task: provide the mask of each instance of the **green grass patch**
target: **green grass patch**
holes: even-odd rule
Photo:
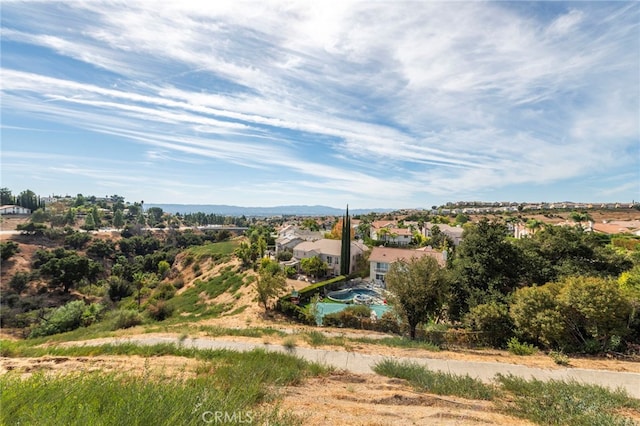
[[[514,396],[507,401],[499,404],[504,411],[540,424],[577,426],[610,425],[635,425],[633,421],[616,413],[616,410],[631,409],[640,413],[640,401],[630,397],[622,390],[612,391],[600,386],[579,383],[574,381],[552,381],[527,380],[513,376],[498,375],[497,380],[503,389]]]
[[[199,260],[203,260],[207,258],[212,258],[217,259],[232,254],[234,250],[239,244],[237,241],[223,241],[225,242],[209,243],[202,245],[189,247],[186,251],[187,255]]]
[[[457,376],[447,373],[431,371],[426,367],[410,362],[385,359],[374,366],[374,371],[382,375],[407,380],[409,384],[419,391],[443,395],[452,395],[470,399],[481,399],[493,401],[498,409],[507,414],[526,419],[539,424],[552,425],[585,426],[602,425],[636,425],[633,419],[623,416],[623,412],[634,412],[636,417],[640,415],[640,400],[632,398],[622,390],[612,391],[602,386],[579,383],[575,381],[560,381],[556,380],[542,381],[534,379],[528,380],[510,375],[496,375],[496,385],[486,384],[469,376]]]
[[[349,339],[355,342],[369,344],[401,348],[422,349],[429,351],[436,352],[440,351],[440,348],[436,345],[430,342],[417,340],[412,340],[401,337],[387,337],[379,339],[375,339],[363,337],[364,338],[359,338]]]
[[[273,328],[261,328],[257,327],[249,328],[227,328],[212,326],[200,326],[199,330],[207,335],[211,337],[228,336],[235,336],[252,337],[257,338],[269,335],[275,335],[281,337],[287,336],[287,333],[281,331]]]
[[[524,343],[520,342],[516,337],[512,337],[507,343],[507,347],[509,352],[520,356],[526,356],[535,354],[539,350],[531,344]]]
[[[496,393],[495,388],[467,375],[463,376],[458,376],[448,373],[430,371],[425,367],[414,363],[397,361],[392,359],[386,359],[374,365],[374,371],[379,374],[389,377],[393,377],[407,380],[417,391],[433,393],[440,395],[451,395],[471,399],[490,400],[494,398]]]
[[[134,345],[105,345],[97,347],[39,348],[53,354],[79,355],[102,354],[119,354],[148,356],[171,355],[195,357],[205,361],[198,369],[196,378],[178,378],[156,377],[145,371],[142,377],[112,373],[88,373],[51,376],[36,374],[26,379],[11,373],[0,376],[1,423],[8,425],[26,424],[55,425],[173,424],[190,425],[203,424],[202,415],[208,411],[219,411],[244,416],[245,424],[251,416],[251,423],[292,425],[302,423],[300,419],[278,409],[266,407],[264,403],[272,402],[277,394],[273,387],[299,384],[307,377],[328,373],[326,368],[316,363],[310,363],[290,355],[256,350],[249,352],[237,352],[225,350],[193,350],[171,345],[138,346]]]
[[[245,284],[243,274],[239,274],[229,267],[222,270],[220,274],[206,281],[196,280],[193,287],[189,288],[182,293],[170,299],[167,303],[175,309],[176,313],[188,313],[200,316],[215,316],[228,310],[229,306],[211,304],[207,304],[201,296],[203,292],[208,298],[212,299],[228,291],[234,293]]]

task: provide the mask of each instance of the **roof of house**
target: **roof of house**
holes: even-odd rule
[[[341,240],[327,239],[321,239],[314,241],[304,241],[294,247],[294,251],[300,251],[309,252],[313,251],[327,255],[337,256],[341,256],[341,247],[342,243]],[[358,252],[363,252],[363,245],[355,241],[351,241],[351,249],[352,255],[358,254]]]
[[[15,205],[2,205],[1,204],[0,209],[11,208],[24,208],[28,210],[29,209],[21,206]]]
[[[613,234],[632,233],[633,228],[622,226],[621,224],[609,223],[594,223],[592,227],[594,231],[607,234]]]
[[[440,266],[445,266],[446,263],[445,258],[442,252],[431,249],[425,248],[417,250],[395,248],[383,247],[374,247],[369,257],[369,262],[392,263],[401,260],[408,261],[413,258],[420,258],[424,256],[430,256],[436,259]]]
[[[448,225],[446,224],[437,224],[427,223],[429,224],[425,224],[425,227],[430,230],[433,226],[437,225],[439,230],[447,235],[458,237],[462,237],[464,230],[462,227]]]
[[[374,221],[371,223],[371,227],[374,228],[379,229],[387,227],[388,228],[393,227],[397,227],[397,223],[394,221]]]

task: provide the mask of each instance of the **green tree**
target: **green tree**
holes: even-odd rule
[[[122,210],[120,209],[119,209],[115,211],[113,218],[113,226],[117,229],[121,229],[124,225],[125,221],[124,220],[124,215]]]
[[[576,340],[585,346],[591,338],[598,343],[601,350],[605,350],[609,347],[612,336],[623,337],[630,333],[628,325],[632,312],[632,307],[630,302],[623,293],[616,282],[612,280],[593,277],[570,277],[561,282],[562,288],[558,297],[558,301],[569,327],[569,331]]]
[[[234,254],[240,259],[243,267],[248,267],[252,264],[251,258],[252,252],[250,244],[246,242],[241,242],[238,247],[234,250]]]
[[[542,286],[525,287],[517,290],[513,295],[510,307],[510,315],[513,320],[518,335],[522,338],[537,344],[541,344],[547,347],[560,347],[567,339],[566,326],[557,298],[561,287],[555,283]]]
[[[165,278],[168,274],[170,270],[171,266],[166,260],[163,260],[158,263],[158,274],[161,278]]]
[[[74,207],[80,207],[84,205],[86,201],[85,197],[81,194],[79,192],[76,197],[74,203]]]
[[[41,202],[40,197],[36,195],[33,191],[27,189],[27,190],[23,191],[17,196],[15,201],[17,205],[30,209],[32,212],[40,208],[44,208],[44,203]]]
[[[466,228],[461,242],[456,251],[457,255],[453,262],[453,267],[455,279],[452,297],[450,301],[450,315],[455,319],[460,318],[471,307],[493,301],[500,301],[520,283],[523,262],[521,251],[516,247],[506,240],[507,230],[505,225],[483,219],[477,225]]]
[[[51,219],[51,215],[42,208],[38,208],[37,210],[33,211],[31,216],[30,219],[33,223],[44,223],[50,220]]]
[[[55,288],[62,287],[63,291],[67,293],[82,281],[95,282],[102,269],[100,265],[92,260],[75,252],[62,249],[57,249],[51,254],[47,255],[47,259],[39,268],[41,275],[50,279],[50,285]]]
[[[341,244],[340,274],[346,276],[350,275],[351,269],[351,220],[349,214],[348,207],[347,205],[346,213],[342,221]]]
[[[150,226],[155,226],[160,223],[162,222],[163,215],[164,213],[162,208],[158,207],[152,207],[147,210],[147,214],[149,218]]]
[[[259,272],[257,279],[255,282],[255,286],[257,293],[256,301],[262,304],[266,313],[269,307],[269,301],[286,291],[286,277],[279,267],[274,272],[274,268],[262,265]]]
[[[9,259],[20,251],[20,248],[18,244],[12,241],[8,241],[0,243],[0,256],[1,260],[5,261]]]
[[[1,188],[0,189],[0,205],[15,205],[15,198],[12,194],[12,191],[5,187]]]
[[[101,225],[101,216],[97,206],[94,205],[92,209],[91,210],[90,214],[93,218],[95,228],[99,228]]]
[[[307,229],[311,231],[319,231],[319,226],[316,220],[312,218],[305,218],[302,223],[301,226],[302,229]]]
[[[263,258],[265,255],[267,244],[266,240],[264,236],[260,235],[257,240],[256,244],[260,258]]]
[[[82,228],[86,230],[93,230],[96,228],[96,224],[94,218],[95,217],[91,214],[87,214],[85,218],[85,222]]]
[[[327,263],[321,260],[321,258],[316,256],[316,257],[305,258],[301,259],[300,264],[301,268],[305,274],[310,275],[316,278],[320,277],[325,275],[328,268]]]
[[[65,219],[64,221],[66,225],[70,225],[71,226],[75,224],[76,220],[76,212],[74,208],[69,208],[65,213],[64,217]]]
[[[461,213],[457,215],[455,219],[455,223],[459,224],[463,224],[467,223],[470,219],[471,218],[467,215]]]
[[[416,336],[416,328],[418,324],[434,318],[439,314],[448,292],[448,280],[445,270],[441,268],[433,257],[425,256],[419,258],[413,258],[409,261],[399,261],[392,263],[386,277],[387,288],[392,295],[391,300],[392,305],[401,313],[409,327],[410,338],[414,340]]]

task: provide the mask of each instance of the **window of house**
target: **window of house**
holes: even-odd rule
[[[327,256],[327,264],[331,265],[333,262],[333,258],[331,256]]]

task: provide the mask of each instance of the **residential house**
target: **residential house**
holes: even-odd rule
[[[336,276],[340,275],[341,250],[342,240],[320,239],[313,241],[305,241],[295,246],[293,250],[293,257],[298,260],[305,258],[318,257],[328,265],[327,275],[332,276]],[[351,241],[351,250],[350,273],[355,272],[357,260],[365,253],[366,246],[357,241]]]
[[[431,237],[431,230],[433,226],[437,225],[440,231],[444,234],[450,237],[453,241],[455,246],[458,246],[462,240],[462,237],[464,230],[461,226],[452,226],[445,224],[441,224],[425,223],[422,233],[427,238]]]
[[[1,206],[0,207],[0,215],[29,215],[31,214],[31,210],[27,208],[21,206],[13,205],[3,205]]]
[[[312,231],[305,229],[301,229],[292,225],[288,225],[279,230],[278,235],[275,240],[276,244],[276,254],[284,250],[288,250],[292,251],[295,246],[305,241],[315,241],[323,238],[323,233],[318,231]]]
[[[402,260],[409,261],[414,258],[418,259],[426,256],[430,256],[436,259],[439,265],[443,268],[446,264],[447,256],[447,251],[438,251],[428,247],[422,248],[416,250],[408,249],[384,247],[374,247],[369,255],[370,269],[370,278],[376,282],[380,282],[384,283],[386,275],[392,263]]]
[[[411,244],[413,236],[410,228],[400,228],[395,221],[375,221],[371,223],[370,234],[371,239],[378,241],[383,241],[390,244],[400,246],[406,246]]]

